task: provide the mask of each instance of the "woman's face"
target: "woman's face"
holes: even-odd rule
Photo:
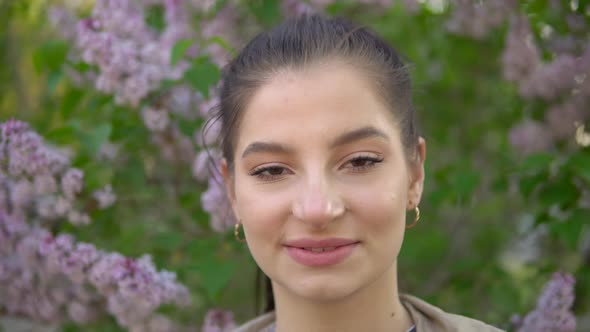
[[[334,300],[351,294],[376,280],[395,264],[404,236],[406,209],[413,209],[421,197],[423,177],[424,141],[420,140],[418,152],[422,159],[411,168],[405,159],[399,131],[391,113],[372,91],[364,75],[347,65],[332,63],[315,66],[304,71],[286,71],[279,73],[256,92],[245,109],[236,138],[234,173],[230,174],[223,160],[222,169],[235,215],[242,222],[248,246],[257,264],[272,280],[275,286],[299,296],[316,300]]]

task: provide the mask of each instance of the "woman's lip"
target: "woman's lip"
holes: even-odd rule
[[[322,248],[337,247],[349,245],[354,244],[359,242],[359,241],[347,238],[329,238],[319,239],[305,238],[296,239],[285,241],[284,246],[290,247],[303,248]]]
[[[351,255],[360,242],[353,242],[349,244],[338,246],[325,246],[328,247],[335,247],[335,249],[321,252],[316,252],[299,247],[289,246],[285,246],[288,255],[295,261],[303,265],[312,267],[333,265],[342,262]]]

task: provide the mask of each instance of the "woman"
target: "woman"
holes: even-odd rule
[[[219,117],[222,129],[222,152],[221,171],[236,220],[236,236],[241,225],[248,248],[260,268],[271,280],[276,309],[245,324],[237,331],[386,331],[390,332],[471,331],[500,331],[495,328],[468,318],[449,314],[412,296],[399,294],[397,282],[397,258],[404,238],[406,211],[414,211],[412,225],[417,221],[424,179],[425,142],[417,133],[408,72],[398,54],[372,32],[341,19],[329,19],[318,16],[304,16],[286,22],[270,31],[256,36],[224,70]]]

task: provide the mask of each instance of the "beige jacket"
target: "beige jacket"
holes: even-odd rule
[[[416,327],[416,332],[470,332],[474,331],[479,332],[501,332],[502,330],[470,318],[445,312],[440,309],[413,296],[407,295],[401,295],[400,299],[402,303],[407,309]],[[268,331],[275,321],[275,316],[273,311],[251,320],[235,330],[235,332],[264,332]]]

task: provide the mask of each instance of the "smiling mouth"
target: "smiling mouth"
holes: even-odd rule
[[[314,252],[318,252],[331,251],[336,249],[338,247],[332,247],[320,248],[316,248],[308,247],[306,248],[302,248],[302,249]]]
[[[346,260],[355,250],[360,243],[357,242],[337,246],[325,247],[309,247],[289,246],[285,246],[286,252],[294,261],[300,264],[311,267],[329,266],[337,264]]]

